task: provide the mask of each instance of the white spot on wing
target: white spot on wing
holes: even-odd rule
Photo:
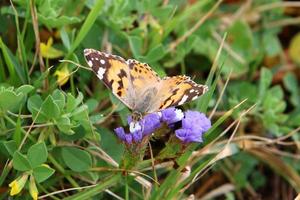
[[[191,99],[193,100],[197,99],[199,96],[195,96]]]
[[[206,93],[208,90],[208,86],[205,85],[203,88],[203,93]]]
[[[192,93],[196,90],[192,89],[188,92]]]
[[[103,78],[103,76],[106,70],[107,69],[101,67],[98,69],[97,76],[98,78],[102,80]]]
[[[90,60],[87,62],[90,68],[91,66],[92,68],[93,64],[91,60]]]
[[[184,103],[186,103],[184,102],[188,99],[188,95],[184,95],[181,100],[178,104],[178,105],[182,105]]]
[[[91,53],[91,49],[84,49],[84,55],[86,56],[90,54]]]
[[[105,60],[101,59],[100,62],[101,64],[105,64]]]

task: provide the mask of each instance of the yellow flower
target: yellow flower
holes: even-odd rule
[[[34,200],[37,200],[38,198],[38,192],[35,181],[33,176],[30,176],[30,180],[29,189],[30,194]]]
[[[25,185],[25,182],[26,184],[28,178],[28,174],[24,173],[23,175],[19,177],[15,180],[10,183],[9,186],[11,188],[10,195],[13,196],[21,192],[21,191]]]
[[[288,50],[290,58],[296,63],[300,64],[300,33],[297,34],[293,37],[289,46],[289,52]]]
[[[61,86],[65,84],[68,80],[70,75],[70,73],[67,66],[64,66],[61,70],[57,70],[54,75],[58,76],[57,77],[57,83]]]
[[[52,59],[60,57],[62,57],[64,53],[62,52],[64,51],[61,51],[53,47],[52,46],[53,42],[53,38],[51,37],[50,37],[47,42],[47,44],[43,43],[40,44],[40,49],[42,57]]]

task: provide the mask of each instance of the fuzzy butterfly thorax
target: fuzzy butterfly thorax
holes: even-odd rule
[[[133,111],[133,121],[138,120],[142,115],[159,111],[172,106],[177,106],[196,99],[203,94],[208,91],[208,86],[198,84],[191,80],[190,77],[182,75],[169,77],[160,78],[155,71],[153,71],[149,65],[132,59],[126,60],[122,57],[102,52],[92,49],[84,49],[84,55],[87,62],[99,79],[111,90],[113,94],[129,108]]]

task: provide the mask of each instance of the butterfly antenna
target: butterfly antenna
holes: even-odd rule
[[[89,71],[92,71],[92,69],[79,64],[80,63],[77,63],[71,60],[59,60],[59,62],[65,63],[63,62],[68,63],[69,63],[73,64],[79,68],[82,68]]]

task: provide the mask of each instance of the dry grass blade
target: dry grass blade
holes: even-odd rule
[[[36,54],[38,55],[40,67],[40,71],[43,72],[45,71],[45,67],[44,63],[40,50],[40,38],[39,33],[38,22],[37,11],[35,6],[33,0],[30,0],[30,8],[32,20],[33,26],[35,37],[35,42]],[[48,87],[48,79],[45,79],[44,86],[46,90]]]
[[[221,101],[224,94],[226,88],[229,82],[232,72],[232,70],[231,70],[226,80],[224,87],[222,89],[218,99],[214,107],[209,116],[209,119],[211,119],[215,113],[217,108]]]
[[[94,185],[85,186],[81,187],[71,188],[60,190],[46,194],[46,195],[39,196],[38,199],[43,199],[47,197],[52,196],[56,194],[62,193],[70,191],[79,190],[90,188],[94,187],[98,184],[94,184]]]
[[[238,129],[240,123],[242,118],[253,109],[256,105],[257,104],[255,104],[241,114],[238,119],[237,119],[233,122],[232,122],[231,126],[227,127],[228,128],[224,131],[223,131],[221,135],[223,135],[230,130],[233,125],[236,124],[235,128],[233,131],[233,132],[222,150],[209,162],[207,164],[205,167],[203,167],[204,170],[208,167],[212,165],[217,161],[226,157],[230,155],[232,155],[232,150],[229,145]],[[194,162],[196,162],[197,158],[198,158],[200,157],[197,157],[206,152],[206,153],[210,151],[210,148],[213,148],[212,144],[217,140],[215,140],[209,145],[207,146],[210,146],[204,149],[207,149],[203,151],[201,150],[197,153],[198,152],[193,153],[193,158],[195,158]],[[198,176],[203,172],[203,170],[201,170],[195,175],[192,181],[189,185],[190,185],[197,180],[202,176]],[[199,152],[200,153],[202,154],[199,155]],[[218,138],[220,138],[219,136]]]
[[[235,186],[231,184],[228,183],[228,184],[221,185],[221,186],[213,190],[208,193],[203,197],[198,200],[208,200],[216,198],[222,195],[224,195],[228,193],[229,192],[233,191],[235,188]]]
[[[262,12],[278,8],[289,7],[300,7],[300,2],[292,1],[284,1],[280,2],[271,3],[263,5],[262,5],[254,9],[257,10],[255,11]]]
[[[224,44],[224,48],[228,54],[238,62],[241,64],[245,64],[247,63],[243,57],[242,57],[231,48],[229,44],[225,42]],[[222,43],[223,41],[220,35],[215,31],[214,32],[213,30],[212,35],[218,42]]]

